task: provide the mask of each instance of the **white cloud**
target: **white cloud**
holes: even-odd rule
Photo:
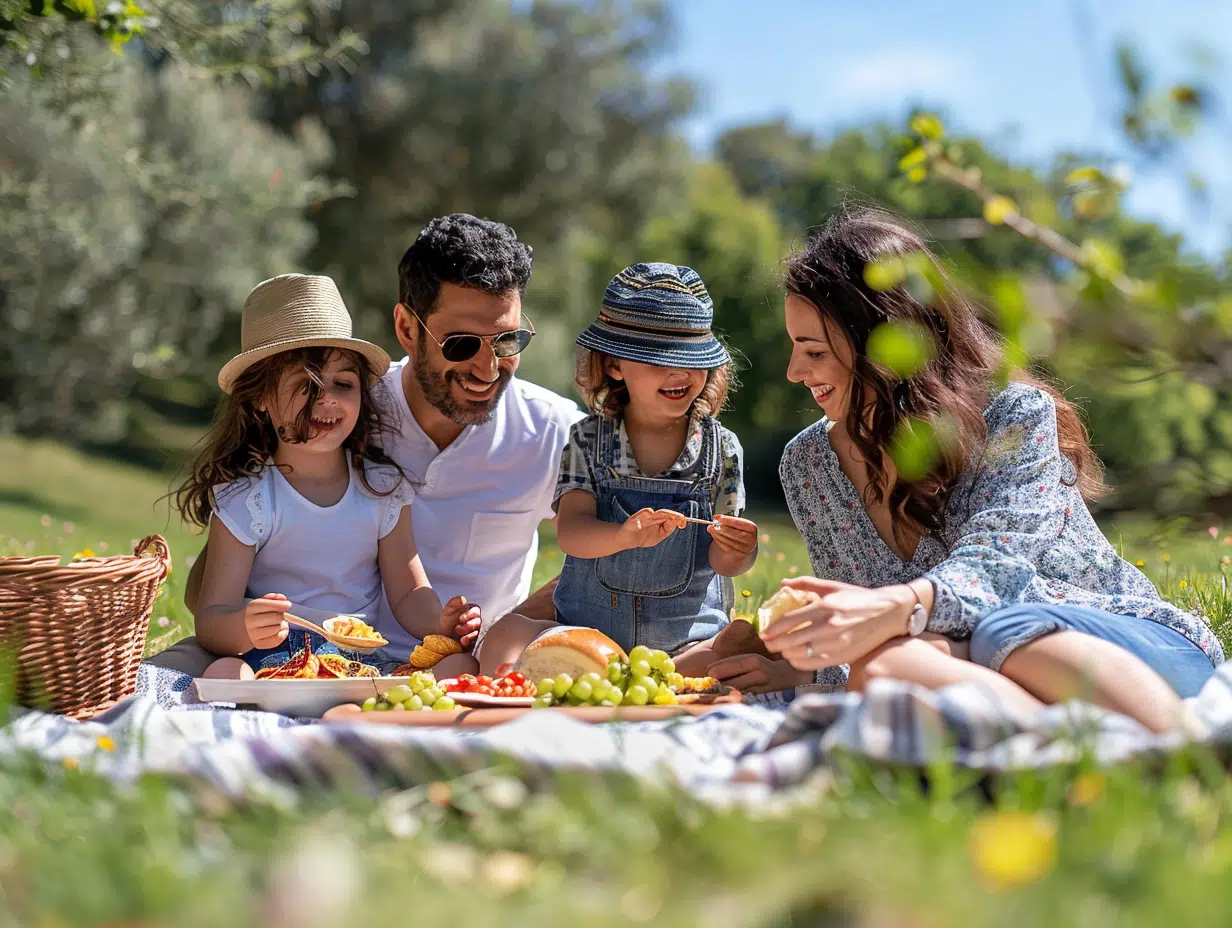
[[[966,82],[966,63],[960,58],[937,51],[919,50],[888,50],[852,59],[836,62],[832,72],[833,89],[844,96],[870,102],[901,102],[906,99],[925,97],[943,97],[948,101],[955,99],[963,89]]]

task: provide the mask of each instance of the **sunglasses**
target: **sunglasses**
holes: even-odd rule
[[[489,344],[496,358],[507,358],[519,355],[529,344],[535,334],[532,322],[531,328],[521,328],[490,335],[464,334],[452,334],[439,341],[414,310],[407,306],[432,340],[438,345],[445,360],[455,364],[472,359],[477,354],[485,343]]]

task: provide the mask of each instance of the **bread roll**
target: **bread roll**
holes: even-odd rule
[[[533,682],[565,672],[575,679],[588,672],[606,673],[609,658],[616,657],[625,662],[627,655],[614,640],[594,629],[579,627],[562,626],[545,632],[526,647],[515,668]]]
[[[809,605],[820,599],[816,594],[783,586],[774,595],[764,602],[758,610],[758,632],[764,632],[774,621],[791,612]]]

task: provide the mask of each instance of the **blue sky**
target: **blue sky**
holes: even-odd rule
[[[1204,130],[1190,145],[1190,161],[1211,183],[1215,208],[1206,216],[1190,202],[1175,172],[1155,170],[1134,160],[1120,143],[1112,123],[1117,91],[1112,53],[1118,38],[1132,39],[1160,79],[1193,76],[1193,48],[1200,42],[1217,60],[1209,80],[1232,106],[1232,0],[917,0],[675,0],[678,35],[664,66],[700,81],[701,106],[687,128],[695,146],[704,150],[724,126],[783,115],[799,126],[826,132],[883,117],[899,123],[913,102],[941,109],[954,129],[976,133],[1012,159],[1041,162],[1060,149],[1100,150],[1124,157],[1135,181],[1126,205],[1133,212],[1183,232],[1193,246],[1209,253],[1232,245],[1232,155],[1232,112]],[[1085,41],[1079,40],[1078,19],[1084,9],[1092,28]]]

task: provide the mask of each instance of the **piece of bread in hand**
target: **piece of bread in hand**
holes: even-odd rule
[[[818,601],[820,598],[817,594],[784,586],[779,589],[774,595],[764,602],[758,610],[758,632],[763,633],[774,622],[783,616],[789,613]]]
[[[614,657],[626,662],[628,656],[615,641],[593,628],[563,626],[546,631],[528,645],[514,667],[533,682],[565,673],[576,679],[588,672],[593,671],[605,676],[609,660]]]

